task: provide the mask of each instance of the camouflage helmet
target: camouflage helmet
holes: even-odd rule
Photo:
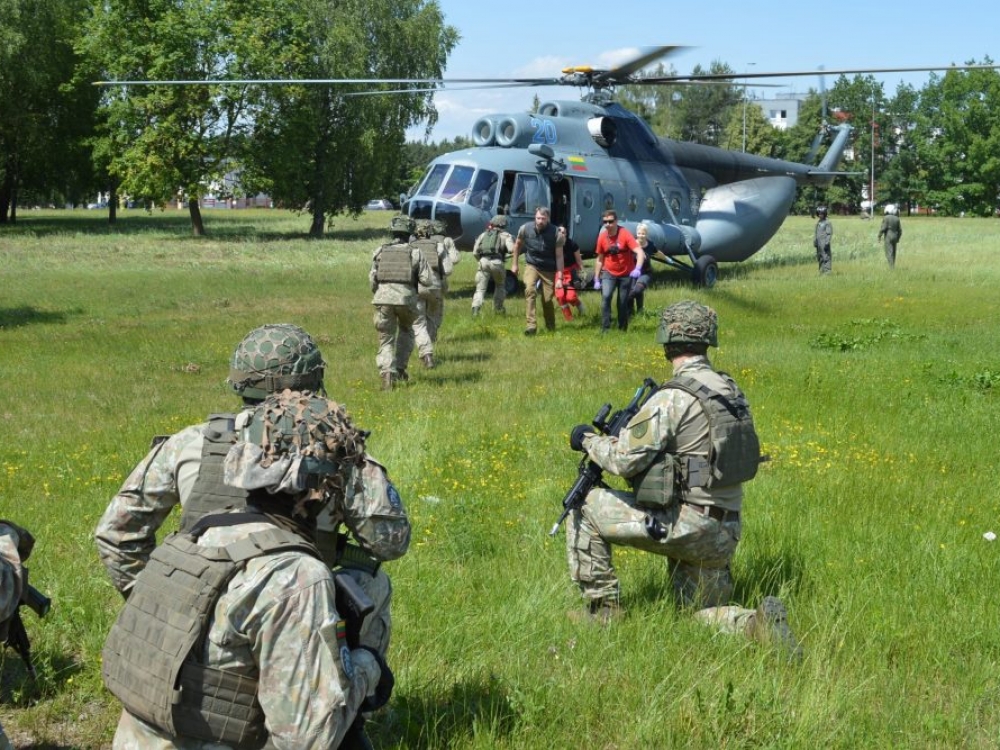
[[[431,233],[437,235],[444,235],[446,230],[445,223],[439,219],[430,220]]]
[[[656,336],[656,342],[666,345],[676,343],[692,343],[718,346],[717,341],[718,320],[716,312],[711,308],[691,300],[684,300],[673,304],[664,309]]]
[[[502,229],[506,228],[508,223],[507,216],[502,214],[498,214],[491,219],[490,223],[492,227]]]
[[[390,220],[390,231],[394,234],[404,234],[408,236],[414,232],[414,220],[405,214],[398,214]]]
[[[434,232],[434,221],[427,219],[421,219],[416,222],[414,234],[419,238],[429,238]]]
[[[821,218],[826,218],[828,214],[828,209],[824,206],[819,206],[816,210],[816,214]]]
[[[258,400],[266,398],[269,394],[289,388],[318,391],[322,390],[325,363],[318,347],[309,334],[300,327],[290,324],[267,324],[253,330],[238,344],[233,353],[227,382],[237,394],[247,399]]]
[[[265,489],[272,494],[285,493],[298,496],[296,511],[304,511],[303,503],[324,498],[331,489],[343,490],[345,478],[353,467],[362,467],[364,458],[366,433],[353,425],[343,407],[331,400],[308,391],[285,390],[270,396],[260,403],[243,423],[239,442],[230,449],[224,464],[224,480],[228,485],[248,490]]]

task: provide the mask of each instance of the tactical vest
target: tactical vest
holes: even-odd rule
[[[445,275],[441,257],[438,251],[438,242],[432,239],[418,239],[411,244],[418,249],[424,261],[432,270],[436,279],[439,280]]]
[[[665,506],[683,498],[685,491],[691,488],[729,487],[754,479],[761,461],[760,445],[746,398],[728,374],[719,371],[718,375],[729,384],[735,396],[729,397],[717,392],[698,380],[687,376],[676,376],[661,387],[679,389],[697,398],[708,420],[710,432],[709,455],[679,454],[662,453],[653,464],[635,478],[633,485],[637,504],[645,506]]]
[[[380,283],[399,283],[415,288],[416,283],[410,246],[405,244],[395,244],[391,245],[385,245],[381,248],[378,258],[376,272],[376,280]]]
[[[224,547],[199,546],[196,539],[208,527],[268,520],[257,512],[207,516],[189,533],[177,532],[167,537],[153,552],[108,637],[102,653],[102,675],[106,685],[130,713],[172,735],[225,744],[244,750],[260,749],[267,739],[263,713],[257,698],[257,674],[239,674],[201,663],[208,626],[216,605],[234,575],[256,557],[292,550],[320,558],[317,549],[302,537],[278,527],[256,532]]]
[[[235,431],[235,414],[214,414],[209,416],[207,426],[203,431],[203,441],[202,454],[197,477],[190,496],[184,502],[180,522],[180,531],[188,532],[201,517],[218,512],[229,507],[245,507],[247,491],[226,485],[223,478],[223,463],[230,449],[237,441],[237,435]]]
[[[501,239],[501,230],[497,229],[491,229],[487,231],[480,244],[480,257],[485,257],[490,258],[498,256],[502,258],[504,253],[504,244]]]

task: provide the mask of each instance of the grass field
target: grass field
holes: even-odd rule
[[[474,269],[470,255],[455,269],[434,371],[413,365],[410,385],[380,393],[367,275],[370,250],[384,238],[385,212],[340,221],[324,241],[303,240],[306,218],[273,212],[205,212],[209,238],[190,239],[186,214],[126,212],[112,231],[99,212],[24,212],[15,227],[0,227],[0,514],[30,528],[39,540],[30,563],[32,582],[55,600],[46,621],[25,613],[40,679],[31,685],[13,651],[6,654],[0,719],[17,747],[109,748],[119,709],[100,683],[100,649],[121,602],[97,560],[91,534],[105,506],[155,435],[169,433],[237,404],[224,384],[232,347],[251,329],[265,322],[295,322],[314,334],[328,359],[327,389],[371,435],[370,450],[389,467],[411,514],[415,536],[408,556],[387,566],[396,590],[392,660],[398,682],[392,702],[370,725],[376,748],[992,748],[1000,744],[1000,617],[997,599],[999,545],[983,535],[1000,530],[997,455],[1000,366],[1000,221],[906,217],[896,270],[891,273],[875,240],[878,223],[834,216],[833,275],[820,278],[812,253],[812,219],[791,217],[766,249],[741,265],[724,265],[716,288],[700,291],[665,269],[647,297],[647,312],[624,334],[599,335],[599,297],[586,293],[587,316],[531,339],[523,336],[523,299],[511,300],[507,318],[469,315]],[[663,560],[627,550],[616,553],[627,616],[607,629],[574,625],[565,614],[580,604],[568,577],[563,538],[546,535],[577,469],[567,432],[607,402],[623,406],[644,377],[670,375],[653,337],[660,308],[686,296],[711,304],[721,315],[720,345],[712,360],[745,386],[770,462],[745,490],[744,537],[734,562],[738,599],[751,606],[768,593],[784,597],[806,655],[797,665],[740,638],[717,636],[671,605]]]

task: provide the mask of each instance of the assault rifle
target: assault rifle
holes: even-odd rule
[[[355,580],[348,574],[337,570],[334,574],[335,590],[335,600],[337,611],[344,620],[346,629],[346,641],[349,648],[354,649],[360,647],[360,632],[366,618],[375,608],[374,602]]]
[[[37,676],[32,661],[30,640],[20,615],[20,607],[25,605],[32,609],[39,618],[45,618],[51,606],[51,600],[25,581],[23,593],[17,609],[9,623],[5,645],[14,649],[20,656],[31,678],[35,680]],[[27,576],[27,568],[22,568],[25,576]]]
[[[640,410],[645,403],[660,387],[653,378],[646,378],[636,392],[627,406],[611,415],[612,406],[609,402],[599,410],[592,423],[600,434],[617,437],[621,431]],[[602,480],[603,474],[602,468],[588,457],[585,451],[579,466],[578,478],[562,500],[563,511],[548,534],[554,536],[563,522],[571,511],[582,506],[588,493],[596,486],[606,487]]]
[[[355,580],[345,572],[335,570],[334,574],[336,610],[345,623],[347,647],[354,650],[360,646],[360,632],[366,618],[375,608],[374,602]],[[340,745],[343,750],[374,750],[372,745],[364,730],[365,718],[359,709],[354,721],[348,729]]]

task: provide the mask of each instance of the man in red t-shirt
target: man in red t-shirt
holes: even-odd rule
[[[604,227],[600,233],[596,245],[596,254],[594,288],[602,291],[602,333],[606,333],[611,327],[611,300],[613,294],[617,288],[617,321],[619,330],[627,330],[630,313],[629,295],[635,279],[640,276],[645,257],[643,250],[629,231],[617,224],[617,213],[613,210],[606,210],[603,215]]]

